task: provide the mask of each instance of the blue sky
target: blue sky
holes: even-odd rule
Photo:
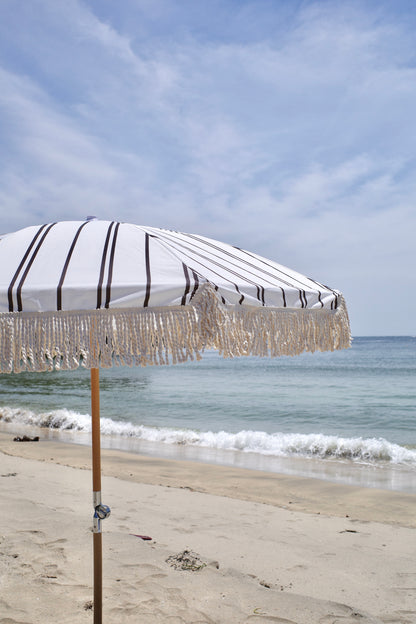
[[[415,242],[416,230],[416,4],[412,1],[164,0],[0,0],[0,233],[58,219],[81,219],[90,215],[204,234],[262,254],[343,291],[348,303],[353,335],[416,334]]]

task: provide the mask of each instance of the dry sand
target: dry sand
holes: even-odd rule
[[[416,624],[416,560],[415,555],[416,495],[338,485],[323,481],[209,465],[149,458],[115,451],[103,451],[103,501],[113,509],[110,519],[103,521],[104,590],[103,621],[114,624],[223,624],[287,623],[308,624]],[[0,434],[0,485],[1,489],[0,536],[0,624],[35,624],[92,622],[92,504],[89,448],[47,441],[14,443],[10,434]],[[171,566],[186,549],[198,556],[196,570],[181,570]],[[145,541],[136,535],[148,535],[153,539]]]

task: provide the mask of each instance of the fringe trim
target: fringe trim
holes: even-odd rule
[[[33,313],[0,313],[0,372],[68,370],[82,366],[86,368],[108,368],[114,365],[140,366],[174,364],[200,358],[202,350],[213,348],[225,357],[248,355],[265,356],[295,355],[307,351],[335,350],[350,347],[351,341],[348,315],[344,299],[340,296],[337,310],[282,309],[259,307],[246,308],[223,305],[212,287],[208,283],[192,301],[193,305],[138,309],[107,309],[88,311]]]

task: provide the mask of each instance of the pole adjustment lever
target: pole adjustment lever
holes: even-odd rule
[[[101,520],[105,519],[110,516],[111,512],[111,510],[109,506],[100,503],[100,504],[95,507],[95,512],[94,517],[96,517],[100,519]]]
[[[101,521],[109,517],[111,511],[109,506],[102,504],[101,499],[101,491],[93,491],[93,506],[94,510],[93,523],[93,533],[101,533]]]

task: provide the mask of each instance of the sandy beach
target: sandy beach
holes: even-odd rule
[[[408,624],[416,622],[416,569],[414,551],[416,495],[341,485],[319,480],[189,462],[158,459],[109,450],[103,450],[103,501],[112,508],[111,517],[103,523],[104,589],[103,621],[115,623],[234,624],[258,623],[336,624],[369,623]],[[0,624],[92,622],[92,519],[90,451],[87,447],[48,441],[17,443],[9,433],[0,434],[0,482],[2,497],[0,544]]]

